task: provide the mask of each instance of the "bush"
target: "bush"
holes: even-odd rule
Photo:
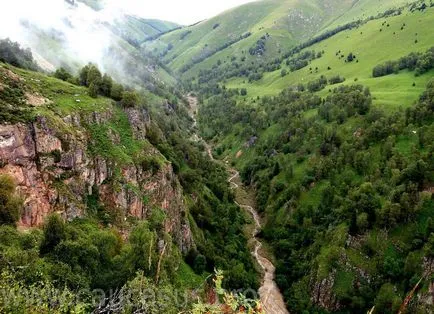
[[[98,88],[97,84],[94,83],[96,82],[92,82],[89,86],[88,91],[89,96],[93,98],[97,98],[98,96]]]
[[[411,53],[406,56],[394,61],[388,61],[383,64],[377,65],[373,70],[373,77],[379,77],[387,75],[398,72],[405,69],[412,71],[416,70],[416,75],[420,75],[427,72],[433,68],[434,68],[434,47],[432,47],[424,53]]]
[[[194,270],[197,274],[201,274],[205,271],[207,263],[206,258],[204,255],[198,254],[194,260],[194,264],[193,268]]]
[[[139,98],[138,94],[134,91],[125,91],[124,93],[123,91],[121,103],[124,107],[128,108],[132,107],[136,107],[139,103]]]
[[[345,78],[344,78],[339,75],[335,75],[337,76],[333,76],[329,78],[329,84],[332,85],[344,82],[345,80]]]
[[[121,101],[124,90],[123,86],[119,84],[115,83],[113,83],[111,89],[110,94],[110,98],[111,98],[117,101]]]
[[[3,224],[11,225],[15,224],[19,220],[20,214],[21,209],[23,205],[23,200],[15,195],[15,185],[12,178],[8,176],[2,175],[0,178],[0,225],[5,225]]]
[[[376,310],[379,313],[396,313],[398,310],[401,303],[400,297],[396,295],[396,289],[391,283],[385,283],[381,288],[379,292],[375,301],[376,306]]]
[[[312,81],[308,83],[307,87],[310,92],[316,92],[321,90],[324,89],[328,82],[325,76],[321,76],[319,79]]]
[[[40,250],[41,254],[47,254],[53,251],[60,242],[66,238],[65,224],[61,217],[57,214],[53,214],[48,217],[43,227],[44,238],[41,244]]]
[[[66,81],[70,80],[73,77],[65,68],[61,67],[55,71],[54,76],[55,77],[61,80]]]

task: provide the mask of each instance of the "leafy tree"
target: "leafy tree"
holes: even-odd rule
[[[16,188],[12,178],[8,176],[4,175],[0,175],[0,225],[6,224],[13,225],[18,221],[23,203],[22,199],[15,195],[15,190]]]
[[[130,108],[131,107],[136,107],[139,103],[139,98],[138,94],[134,91],[125,91],[124,93],[123,91],[121,103],[124,107]]]
[[[124,92],[124,89],[122,85],[121,84],[113,83],[111,88],[110,95],[111,98],[117,101],[121,101],[122,100],[122,96]]]
[[[66,239],[66,233],[65,224],[61,217],[57,214],[53,214],[48,217],[43,227],[43,239],[41,244],[40,249],[41,254],[47,254],[53,251],[60,242]]]
[[[97,98],[98,96],[98,85],[94,82],[93,82],[89,85],[88,92],[89,96],[93,98]]]
[[[55,71],[54,76],[55,77],[61,80],[66,81],[70,80],[73,77],[65,68],[61,67]]]
[[[99,87],[101,83],[102,79],[102,75],[97,66],[92,64],[90,64],[88,69],[86,81],[86,86],[90,86],[91,83],[95,83]]]
[[[80,85],[84,86],[88,86],[88,76],[89,70],[91,65],[89,64],[85,66],[79,71],[79,81]]]
[[[100,91],[102,95],[106,97],[110,97],[111,95],[112,90],[113,82],[112,78],[107,74],[104,74],[100,85]]]
[[[38,67],[33,58],[32,53],[30,49],[22,49],[18,42],[13,42],[9,39],[0,40],[0,61],[8,63],[13,65],[19,67],[32,70],[38,70]]]

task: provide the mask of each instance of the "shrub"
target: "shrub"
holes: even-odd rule
[[[0,178],[0,225],[7,224],[14,224],[18,221],[23,203],[22,199],[15,195],[15,185],[12,178],[8,176],[2,175]]]
[[[328,82],[325,76],[321,76],[319,79],[312,81],[308,83],[307,88],[310,92],[316,92],[321,90],[324,89]]]
[[[53,251],[60,242],[66,238],[65,224],[60,216],[56,214],[53,214],[48,217],[43,227],[44,238],[43,238],[40,249],[41,254],[47,254]]]
[[[125,107],[129,108],[137,106],[139,103],[139,98],[138,94],[134,91],[125,91],[124,93],[123,91],[122,97],[121,104]]]
[[[89,96],[93,98],[97,98],[98,96],[98,88],[97,84],[94,83],[96,82],[92,82],[89,86],[88,91]]]
[[[337,76],[333,76],[329,78],[329,84],[332,85],[344,82],[345,80],[345,78],[344,78],[339,75],[335,75]]]
[[[61,67],[55,71],[54,76],[55,77],[61,80],[66,81],[70,80],[72,77],[72,76],[65,68]]]
[[[110,93],[110,97],[115,100],[118,101],[122,100],[122,97],[124,90],[123,86],[119,84],[115,83],[113,83],[111,89]]]

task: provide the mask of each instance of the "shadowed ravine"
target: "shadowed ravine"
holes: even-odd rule
[[[257,237],[258,234],[262,228],[260,216],[254,207],[254,194],[245,187],[242,184],[238,171],[229,167],[227,163],[223,163],[227,167],[230,177],[228,181],[235,193],[236,204],[241,208],[246,210],[254,218],[254,224],[249,241],[253,243],[253,249],[252,253],[263,272],[263,277],[259,292],[261,302],[266,314],[288,314],[283,297],[277,285],[274,280],[275,276],[275,268],[271,261],[262,255],[261,254],[262,244]],[[187,97],[190,107],[190,114],[194,122],[194,126],[195,128],[197,123],[196,118],[198,101],[196,97],[189,95]],[[201,141],[204,143],[206,152],[211,159],[214,160],[211,147],[199,135],[194,134],[194,140]]]

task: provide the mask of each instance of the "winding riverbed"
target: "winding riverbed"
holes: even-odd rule
[[[251,239],[253,240],[254,244],[252,253],[255,258],[262,269],[264,274],[262,284],[259,289],[259,293],[262,306],[267,314],[288,314],[282,295],[277,285],[274,280],[275,278],[275,268],[271,261],[261,254],[262,242],[256,237],[262,228],[260,216],[253,206],[241,203],[246,199],[240,195],[249,195],[245,188],[241,183],[238,171],[230,169],[231,176],[228,181],[233,188],[244,193],[236,193],[236,203],[239,207],[248,211],[252,216],[254,220],[254,227],[251,234]]]
[[[230,175],[228,181],[235,192],[236,204],[241,208],[245,210],[252,215],[254,222],[254,226],[251,235],[251,240],[253,243],[253,249],[252,253],[263,272],[263,280],[258,292],[260,297],[261,303],[266,314],[289,314],[285,306],[282,294],[274,280],[275,278],[275,268],[271,261],[261,254],[262,242],[256,237],[262,228],[260,216],[254,207],[254,195],[247,190],[241,182],[239,172],[226,166]],[[196,118],[198,101],[196,97],[188,94],[187,98],[190,105],[190,114],[194,122],[194,127],[197,125]],[[206,151],[209,157],[214,161],[211,148],[201,137],[194,133],[194,138],[195,140],[204,142]]]

